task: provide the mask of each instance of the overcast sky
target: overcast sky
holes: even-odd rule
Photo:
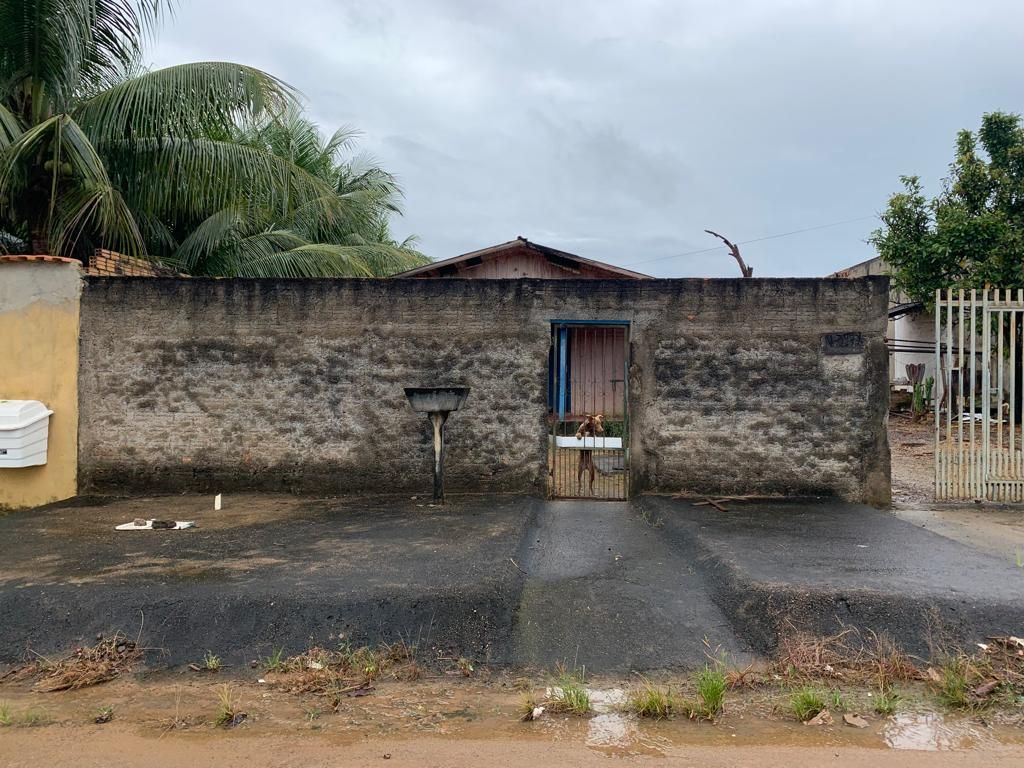
[[[1017,0],[590,0],[182,0],[176,16],[165,25],[149,57],[159,66],[194,60],[232,60],[266,69],[302,91],[313,118],[327,131],[353,124],[365,133],[361,145],[398,177],[405,191],[405,215],[392,226],[398,236],[417,234],[423,251],[437,260],[523,235],[537,242],[658,276],[735,276],[739,270],[724,251],[691,254],[716,244],[702,229],[715,229],[740,242],[838,222],[838,226],[748,244],[741,249],[758,276],[820,276],[874,255],[865,241],[901,174],[920,174],[934,192],[951,159],[956,130],[977,127],[983,111],[1024,111],[1024,4]]]

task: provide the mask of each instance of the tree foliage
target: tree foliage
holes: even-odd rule
[[[929,201],[917,176],[900,177],[904,190],[891,196],[881,217],[883,226],[874,232],[870,240],[889,267],[894,286],[913,299],[932,304],[936,288],[1024,287],[1024,132],[1019,115],[995,112],[984,115],[978,134],[965,130],[958,133],[955,158],[939,194]]]
[[[167,13],[171,0],[0,0],[0,249],[85,257],[95,246],[157,259],[198,274],[239,275],[377,275],[423,263],[422,254],[389,238],[388,222],[400,193],[393,179],[374,165],[364,173],[340,154],[351,136],[338,134],[325,141],[314,125],[300,116],[295,91],[285,83],[258,69],[226,62],[197,62],[149,71],[141,66],[143,41]]]

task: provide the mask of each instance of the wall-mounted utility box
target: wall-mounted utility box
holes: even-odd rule
[[[0,400],[0,469],[44,465],[47,460],[48,428],[49,418],[54,413],[41,402],[31,400]]]

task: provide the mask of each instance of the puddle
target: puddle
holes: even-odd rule
[[[891,748],[899,750],[944,751],[967,749],[983,746],[990,746],[996,743],[996,739],[977,723],[961,720],[947,720],[942,714],[935,712],[902,712],[893,716],[885,727],[883,733],[886,744]]]
[[[624,688],[609,688],[607,689],[588,689],[592,707],[595,714],[587,721],[584,742],[588,747],[604,754],[620,756],[643,755],[664,755],[667,748],[671,747],[671,742],[656,736],[650,723],[645,724],[648,728],[642,728],[639,722],[633,717],[620,711],[627,704],[628,694]]]

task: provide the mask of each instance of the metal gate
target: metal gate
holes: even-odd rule
[[[935,366],[941,386],[936,388],[935,423],[935,495],[938,500],[977,499],[1024,502],[1024,454],[1021,443],[1022,345],[1024,341],[1024,290],[988,289],[980,291],[936,291],[935,320]]]
[[[609,500],[628,499],[629,470],[628,372],[629,323],[554,321],[552,325],[551,351],[549,361],[549,495],[556,498],[585,498]]]

